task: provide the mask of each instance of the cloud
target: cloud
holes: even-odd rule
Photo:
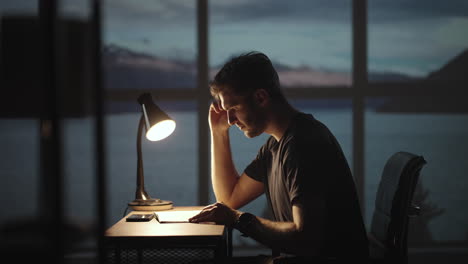
[[[333,1],[323,0],[300,0],[278,1],[271,0],[241,1],[219,0],[210,2],[210,11],[216,22],[226,22],[252,20],[273,19],[291,19],[297,21],[320,21],[351,22],[352,6],[352,0],[337,0]],[[454,17],[468,17],[468,1],[464,0],[451,0],[450,2],[437,0],[368,0],[369,20],[376,23],[385,22],[407,20],[417,20],[423,18]]]
[[[106,1],[103,9],[106,17],[104,18],[112,22],[121,21],[125,21],[128,23],[146,23],[156,25],[154,26],[165,24],[173,24],[196,23],[196,1],[174,0],[165,0],[161,1],[147,0],[130,1],[126,0],[114,0],[110,1]]]
[[[468,1],[464,0],[453,0],[449,1],[431,0],[413,0],[409,1],[405,0],[395,0],[391,1],[383,0],[368,0],[368,5],[369,23],[390,23],[402,21],[406,21],[426,19],[432,19],[454,17],[468,17]]]
[[[465,29],[468,28],[468,18],[463,18],[451,17],[449,18],[428,18],[408,23],[404,21],[395,21],[394,23],[372,24],[369,25],[369,65],[370,69],[374,69],[403,72],[421,76],[439,68],[450,59],[457,55],[468,47],[468,36]]]
[[[348,70],[351,66],[352,24],[352,0],[290,0],[286,1],[268,0],[209,0],[210,60],[217,64],[233,53],[242,50],[261,49],[282,62],[294,65],[302,64]],[[437,0],[368,0],[369,55],[369,64],[381,69],[396,69],[401,66],[402,71],[417,73],[426,72],[453,56],[468,45],[468,36],[465,32],[468,25],[468,0],[441,1]],[[109,0],[102,3],[104,40],[126,45],[135,49],[159,55],[178,54],[196,59],[196,30],[197,0]],[[38,0],[0,0],[0,9],[3,13],[23,11],[28,13],[37,11]],[[63,0],[63,10],[73,13],[85,13],[84,9],[89,9],[89,1]]]
[[[247,0],[210,0],[209,5],[210,17],[214,23],[218,23],[251,20],[276,19],[292,19],[296,21],[306,20],[319,21],[342,21],[351,22],[352,0],[290,0],[286,1],[266,0],[251,1]],[[118,19],[131,22],[137,20],[165,23],[195,22],[197,1],[193,0],[138,0],[134,1],[124,0],[110,0],[103,2],[102,11],[112,20]],[[368,0],[369,21],[377,23],[425,18],[450,17],[468,17],[468,1],[462,0],[441,1],[437,0],[395,0],[391,1],[385,0]],[[38,0],[1,0],[0,5],[1,12],[17,11],[34,12],[37,8]],[[81,9],[89,9],[88,1],[65,0],[60,2],[65,10],[70,9],[79,12],[87,12]]]
[[[225,0],[223,1],[212,1],[210,5],[210,12],[214,23],[220,23],[241,21],[270,20],[292,20],[296,21],[311,20],[319,21],[324,20],[343,21],[350,22],[351,1],[347,0],[338,1],[316,0],[315,1],[305,0],[276,1],[268,0],[246,1],[231,1]]]

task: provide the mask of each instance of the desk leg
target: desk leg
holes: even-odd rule
[[[232,228],[228,228],[227,246],[227,256],[228,258],[232,258],[232,236],[233,230]]]
[[[230,260],[232,256],[232,228],[228,228],[223,239],[221,239],[215,249],[215,263],[223,264]]]

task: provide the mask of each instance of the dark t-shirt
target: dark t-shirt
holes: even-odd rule
[[[266,196],[276,221],[293,221],[292,206],[296,202],[301,204],[305,213],[315,217],[323,217],[324,244],[320,250],[320,256],[345,258],[354,257],[368,257],[368,242],[353,178],[345,157],[339,144],[336,139],[326,126],[309,114],[299,113],[292,120],[287,130],[279,142],[271,136],[260,149],[256,158],[245,168],[245,173],[251,178],[264,183]],[[310,199],[315,199],[321,196],[325,204],[325,215],[317,216],[308,206]]]

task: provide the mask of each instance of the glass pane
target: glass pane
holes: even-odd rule
[[[365,125],[366,145],[365,156],[366,166],[365,170],[366,180],[365,187],[366,223],[370,227],[374,206],[375,196],[382,172],[387,159],[396,152],[405,151],[420,155],[426,159],[427,163],[422,169],[415,195],[414,202],[421,206],[422,212],[420,216],[410,220],[410,229],[409,242],[415,245],[423,243],[428,244],[441,244],[448,241],[466,241],[468,232],[467,226],[468,216],[466,208],[468,187],[468,179],[465,174],[468,169],[466,161],[468,153],[468,141],[466,137],[468,133],[468,114],[420,112],[411,111],[405,112],[396,112],[379,107],[384,103],[396,98],[372,98],[367,101],[365,113]]]
[[[369,59],[368,68],[370,81],[403,81],[417,79],[444,80],[466,80],[465,68],[468,48],[468,35],[466,31],[468,24],[468,2],[463,0],[455,0],[450,2],[417,0],[409,1],[395,1],[373,0],[368,2],[368,25]]]
[[[196,69],[195,65],[196,55],[196,1],[178,1],[168,0],[160,1],[146,0],[144,1],[106,1],[103,10],[103,62],[106,79],[106,87],[111,90],[122,89],[130,90],[145,89],[194,88],[196,84]]]
[[[41,185],[40,184],[40,139],[39,120],[26,118],[21,119],[3,118],[0,121],[0,144],[2,148],[0,159],[0,166],[2,173],[2,189],[0,196],[3,203],[3,212],[0,216],[0,226],[7,222],[19,219],[25,219],[38,217],[40,212],[39,198]]]
[[[63,16],[70,19],[75,19],[77,18],[86,19],[90,18],[91,12],[92,10],[91,5],[92,1],[84,1],[64,0],[60,0],[62,1],[57,1],[59,13],[60,16]]]
[[[96,245],[94,229],[98,220],[96,210],[97,203],[96,184],[96,125],[94,117],[87,116],[83,116],[78,118],[65,118],[62,123],[62,151],[63,193],[64,198],[63,200],[65,221],[69,229],[67,230],[66,239],[72,241],[67,249],[71,253],[83,252],[87,250],[95,255]],[[111,211],[108,207],[107,213]]]
[[[28,76],[30,80],[36,80],[37,75],[32,73],[37,70],[37,50],[34,46],[30,48],[22,44],[26,38],[34,41],[38,34],[37,19],[39,2],[37,0],[27,1],[4,0],[0,2],[0,53],[1,71],[0,85],[2,89],[2,97],[0,97],[0,143],[2,150],[0,156],[0,165],[2,176],[2,189],[0,193],[0,199],[3,203],[4,211],[0,216],[0,226],[2,231],[11,232],[18,237],[17,246],[12,239],[2,236],[0,240],[5,247],[26,246],[29,241],[29,237],[24,237],[16,231],[26,226],[20,226],[20,218],[26,225],[38,220],[42,209],[40,202],[41,186],[40,133],[40,122],[37,118],[37,107],[40,103],[33,104],[34,101],[24,97],[25,91],[31,94],[38,94],[36,86],[32,89],[31,82],[25,81],[24,76]],[[22,97],[27,106],[30,102],[32,107],[26,107],[18,103]]]
[[[351,82],[351,1],[326,1],[322,0],[306,1],[279,1],[268,0],[264,1],[210,1],[209,6],[210,15],[209,24],[209,46],[211,78],[229,57],[250,51],[259,51],[265,53],[273,62],[278,71],[282,85],[286,87],[302,87],[340,85],[350,86]]]
[[[145,188],[150,197],[172,201],[175,206],[193,205],[198,199],[198,180],[197,137],[197,118],[195,101],[165,101],[158,93],[158,89],[192,89],[196,87],[196,59],[197,55],[196,36],[196,1],[175,1],[169,0],[159,1],[146,0],[142,1],[106,1],[103,7],[103,58],[105,85],[109,96],[106,105],[106,130],[108,167],[110,195],[110,221],[114,223],[123,217],[124,213],[128,211],[127,204],[135,199],[137,158],[136,141],[138,124],[142,110],[136,101],[142,90],[151,91],[154,101],[176,121],[177,127],[171,136],[161,141],[151,142],[142,137],[142,149],[145,183]],[[112,93],[124,91],[127,97],[116,100]]]
[[[39,2],[38,0],[25,1],[9,0],[2,0],[0,3],[0,16],[3,15],[37,15],[39,10],[38,6]]]

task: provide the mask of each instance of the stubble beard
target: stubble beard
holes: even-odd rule
[[[248,104],[250,109],[251,117],[252,118],[247,119],[244,124],[245,130],[243,131],[245,136],[248,138],[252,138],[256,137],[260,135],[265,131],[266,127],[266,115],[261,107],[257,106],[252,100],[252,98],[251,97]]]
[[[256,117],[250,120],[249,120],[248,124],[251,124],[249,125],[245,124],[245,126],[244,135],[248,138],[252,138],[256,137],[260,135],[264,132],[265,128],[265,117],[262,115],[257,115]]]

